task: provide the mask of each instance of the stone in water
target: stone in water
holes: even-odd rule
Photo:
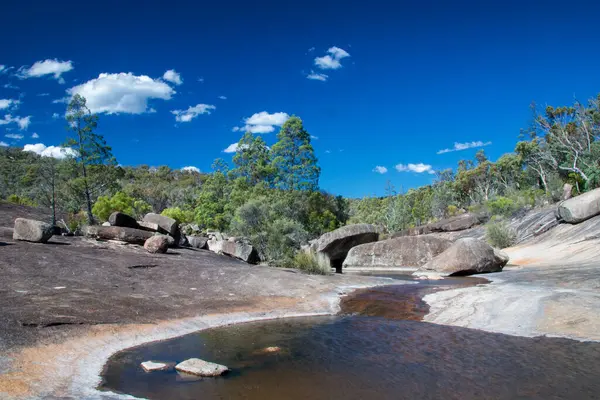
[[[177,371],[194,375],[206,377],[213,377],[222,375],[226,372],[229,371],[228,367],[221,365],[209,362],[197,358],[193,358],[185,361],[179,364],[175,367]]]

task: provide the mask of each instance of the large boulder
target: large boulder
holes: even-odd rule
[[[13,239],[16,240],[27,241],[32,242],[45,243],[52,237],[54,230],[53,226],[47,223],[40,221],[22,218],[16,218],[13,233]]]
[[[219,240],[215,238],[210,238],[207,242],[207,249],[217,254],[223,254],[223,244],[226,242],[223,240]]]
[[[111,214],[108,219],[110,226],[114,226],[134,228],[138,228],[138,224],[136,220],[132,217],[124,213],[116,211]]]
[[[372,243],[364,244],[355,247],[350,250],[343,264],[343,268],[364,268],[381,269],[407,267],[415,269],[422,266],[447,249],[452,245],[451,241],[440,237],[428,235],[422,236],[408,236],[395,238]]]
[[[189,235],[191,236],[187,236],[187,237],[190,247],[199,249],[203,249],[207,248],[207,243],[209,239],[206,237],[197,236]]]
[[[166,253],[169,247],[169,241],[166,235],[154,235],[146,240],[144,244],[144,248],[150,253]]]
[[[161,230],[160,226],[158,224],[146,221],[136,221],[137,225],[138,223],[138,228],[141,229],[153,232],[160,232]],[[164,234],[167,231],[163,231]]]
[[[407,236],[415,236],[441,232],[453,232],[465,230],[473,227],[482,223],[484,217],[469,213],[465,213],[456,216],[443,219],[434,223],[407,229],[393,234],[392,238]]]
[[[144,230],[132,228],[112,226],[108,227],[100,226],[88,226],[85,230],[85,236],[102,240],[117,240],[134,244],[144,245],[145,241],[154,235],[153,233]]]
[[[250,244],[240,240],[237,241],[230,240],[226,241],[223,241],[221,245],[221,252],[226,255],[239,259],[250,264],[257,264],[260,262],[260,258],[256,249]]]
[[[336,269],[336,272],[341,273],[343,262],[351,248],[367,243],[376,242],[379,238],[379,230],[376,226],[368,224],[356,224],[354,225],[348,225],[331,232],[325,234],[311,244],[312,250],[317,253],[317,257],[325,262],[329,262],[330,266]]]
[[[509,259],[506,254],[493,248],[485,242],[481,240],[473,238],[463,238],[456,241],[446,250],[421,267],[415,274],[417,275],[421,272],[431,271],[444,276],[459,276],[502,271],[503,267],[508,263]]]
[[[178,232],[179,230],[178,225],[176,220],[172,218],[158,214],[153,213],[149,213],[144,216],[143,221],[157,224],[164,232],[169,234],[173,237],[178,237]]]
[[[562,202],[559,206],[558,213],[561,220],[568,223],[574,224],[582,222],[595,216],[600,214],[600,188],[599,188]]]

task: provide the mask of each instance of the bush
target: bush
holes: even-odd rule
[[[291,266],[309,274],[320,275],[327,275],[331,274],[331,267],[325,263],[319,261],[316,255],[312,252],[300,251],[296,253]]]
[[[33,200],[13,194],[13,195],[8,196],[7,201],[14,204],[20,205],[24,205],[34,207],[38,206],[37,205]]]
[[[133,198],[122,192],[118,192],[111,197],[105,196],[100,196],[97,200],[92,209],[93,214],[101,220],[106,221],[113,212],[117,211],[122,212],[137,219],[141,218],[147,212],[151,211],[151,206],[147,203],[145,201]]]
[[[511,216],[516,212],[519,207],[512,199],[505,197],[497,197],[496,199],[487,201],[486,206],[489,212],[493,215],[499,215],[507,217]]]
[[[486,229],[486,238],[489,244],[500,249],[510,247],[516,243],[516,232],[504,221],[496,218],[492,218],[491,222],[487,224]]]
[[[81,235],[83,226],[87,224],[87,216],[85,212],[80,212],[78,213],[71,213],[67,215],[66,221],[62,220],[61,222],[69,232],[75,235]]]
[[[162,211],[161,215],[169,217],[175,219],[179,224],[186,223],[190,223],[194,221],[194,211],[183,210],[178,207],[174,207],[172,208],[167,208]]]

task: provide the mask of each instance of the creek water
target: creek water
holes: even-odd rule
[[[584,342],[552,338],[523,338],[463,328],[443,326],[420,322],[428,307],[421,299],[424,293],[446,285],[478,284],[482,282],[463,278],[447,281],[383,287],[360,291],[344,299],[341,314],[337,316],[287,319],[248,323],[212,329],[165,341],[152,343],[117,353],[106,364],[100,389],[151,399],[246,399],[251,400],[292,399],[600,399],[600,343]],[[193,357],[224,364],[231,368],[231,373],[219,378],[198,378],[170,371],[147,373],[140,368],[141,361],[153,360],[174,364]]]

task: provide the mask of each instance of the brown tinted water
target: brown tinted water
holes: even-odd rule
[[[418,304],[410,307],[396,305],[398,297],[421,299],[413,291],[432,290],[426,285],[405,285],[358,292],[355,296],[364,300],[346,303],[345,312],[374,314],[373,303],[386,303],[390,306],[378,308],[385,315],[394,315],[393,308],[404,314],[410,319],[394,319],[377,316],[351,315],[290,319],[242,324],[212,329],[166,341],[153,343],[117,353],[108,361],[100,388],[151,399],[278,399],[600,399],[600,344],[578,342],[564,339],[516,337],[463,328],[441,326],[417,321],[422,310]],[[192,356],[228,365],[233,371],[224,377],[199,379],[181,375],[174,371],[144,373],[139,366],[142,361],[152,360],[178,363]],[[280,347],[278,352],[263,351],[268,347]]]

